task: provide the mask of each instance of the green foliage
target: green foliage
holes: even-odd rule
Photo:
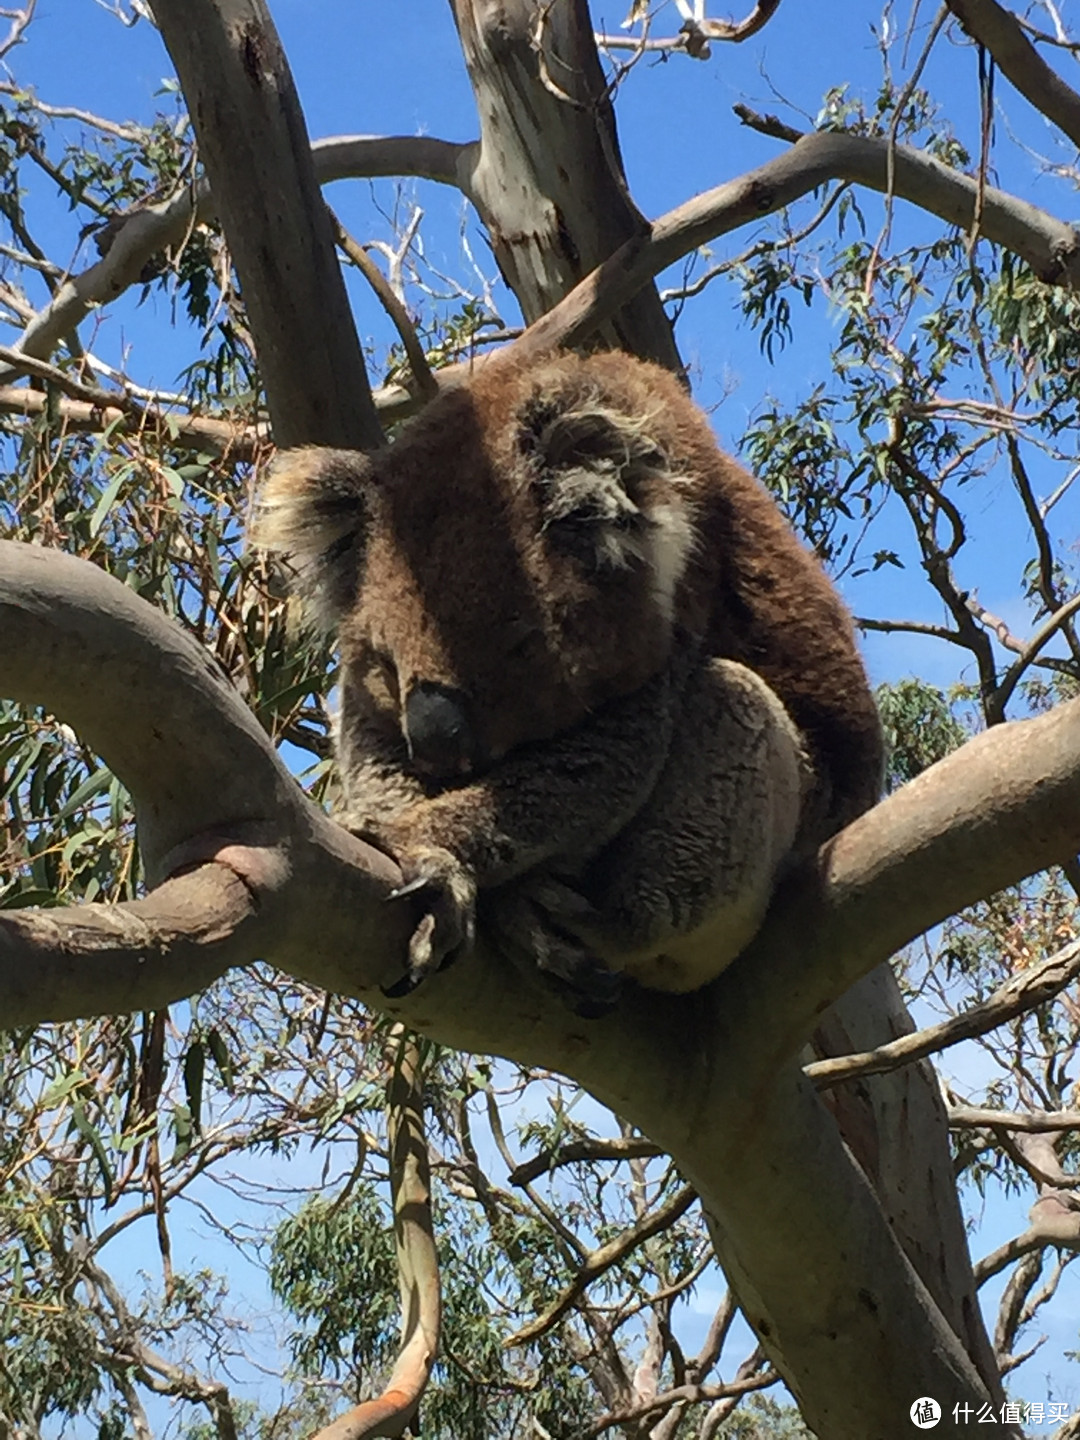
[[[297,1368],[316,1376],[328,1368],[336,1375],[344,1368],[356,1375],[359,1390],[369,1392],[395,1356],[398,1324],[394,1250],[390,1218],[380,1200],[367,1185],[357,1187],[341,1203],[313,1197],[274,1231],[268,1270],[272,1291],[305,1326],[289,1334],[288,1345]]]
[[[969,738],[968,733],[956,718],[944,693],[913,676],[894,683],[878,686],[876,697],[886,738],[887,756],[886,786],[890,791],[907,782],[960,746]]]
[[[724,1440],[813,1440],[812,1434],[802,1422],[797,1410],[793,1406],[780,1404],[768,1396],[754,1395],[749,1398],[745,1405],[721,1426],[716,1434]]]

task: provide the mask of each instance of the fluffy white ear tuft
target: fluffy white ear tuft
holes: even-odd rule
[[[691,507],[685,494],[686,478],[673,471],[664,448],[651,434],[650,415],[630,415],[596,397],[561,405],[559,395],[539,395],[522,418],[521,449],[531,459],[542,498],[544,528],[554,540],[599,568],[621,568],[640,562],[652,571],[655,598],[666,618],[673,617],[675,591],[685,571],[695,540]]]
[[[374,492],[374,485],[369,458],[360,452],[308,447],[281,452],[275,459],[255,505],[247,536],[252,546],[285,556],[292,570],[290,589],[301,597],[311,618],[322,630],[334,629],[356,594]]]

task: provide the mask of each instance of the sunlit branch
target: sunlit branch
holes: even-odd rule
[[[869,1052],[815,1061],[805,1067],[805,1073],[821,1088],[860,1075],[880,1073],[925,1057],[965,1040],[984,1034],[1056,996],[1080,975],[1080,941],[1072,943],[1042,962],[1014,976],[983,1002],[956,1016],[898,1039]]]
[[[993,0],[947,0],[950,9],[968,34],[989,51],[999,69],[1022,95],[1040,112],[1060,128],[1076,146],[1080,147],[1080,97],[1040,55],[1026,35],[1016,16]]]
[[[1075,228],[1018,198],[989,186],[980,194],[976,181],[922,151],[852,134],[822,131],[805,134],[785,126],[782,137],[794,141],[787,152],[752,171],[699,195],[651,223],[648,234],[628,241],[528,330],[519,344],[541,349],[577,344],[601,325],[633,294],[662,270],[709,241],[782,208],[829,181],[842,180],[898,196],[963,229],[969,229],[981,199],[980,232],[988,238],[1023,257],[1044,282],[1080,285],[1080,236]]]
[[[962,1105],[952,1105],[948,1110],[950,1128],[961,1129],[1001,1129],[1034,1133],[1080,1129],[1080,1111],[1064,1111],[1025,1113]]]
[[[245,427],[234,422],[139,406],[134,402],[124,402],[124,396],[115,396],[116,403],[105,406],[94,403],[49,395],[23,386],[0,386],[0,412],[14,416],[36,417],[48,414],[70,430],[82,433],[99,433],[109,428],[114,433],[153,433],[161,444],[171,443],[239,460],[250,460],[266,440],[266,427]]]
[[[393,1071],[387,1094],[390,1167],[401,1306],[401,1346],[387,1385],[379,1396],[361,1403],[317,1433],[315,1440],[367,1440],[371,1436],[400,1435],[414,1415],[429,1380],[439,1346],[441,1311],[438,1264],[430,1201],[430,1168],[424,1124],[423,1075],[418,1042],[399,1024],[391,1035]]]
[[[351,236],[331,209],[330,216],[337,243],[349,259],[361,272],[395,326],[408,360],[415,387],[420,398],[430,400],[438,393],[439,385],[433,375],[415,328],[403,304],[363,247]]]

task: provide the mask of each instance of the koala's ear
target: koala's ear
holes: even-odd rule
[[[652,549],[650,535],[670,507],[670,486],[678,480],[671,472],[665,451],[649,433],[648,418],[629,415],[601,403],[580,403],[573,408],[540,399],[521,417],[520,448],[531,464],[540,493],[543,529],[555,544],[601,567],[624,567],[634,560],[650,560]]]
[[[356,596],[363,560],[364,547],[376,493],[370,458],[360,452],[310,447],[279,452],[257,499],[248,535],[251,545],[285,556],[293,570],[291,589],[303,599],[313,621],[323,629],[333,630]]]

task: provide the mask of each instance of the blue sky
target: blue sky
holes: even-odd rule
[[[741,126],[730,110],[738,100],[800,122],[780,96],[813,117],[827,88],[843,82],[872,96],[880,78],[878,5],[841,0],[784,0],[772,24],[742,47],[716,47],[712,61],[703,65],[683,58],[643,63],[627,78],[618,98],[620,133],[631,188],[641,209],[650,217],[779,153],[781,145]],[[312,137],[341,133],[424,133],[459,141],[476,135],[473,104],[446,0],[399,0],[393,7],[364,0],[276,0],[272,8],[295,73]],[[154,99],[171,67],[155,32],[145,22],[127,30],[92,0],[41,0],[27,43],[9,58],[16,77],[50,103],[81,106],[111,118],[146,120],[169,99]],[[776,365],[768,363],[735,307],[733,291],[718,283],[686,308],[677,334],[701,403],[712,410],[721,441],[732,448],[766,393],[791,403],[820,381],[835,323],[820,300]],[[129,294],[102,321],[94,348],[143,383],[172,388],[180,370],[192,357],[188,336],[172,332],[170,300],[157,292],[141,305]],[[996,163],[999,182],[1067,219],[1080,209],[1068,183],[1037,171],[1022,146],[1065,157],[1049,127],[999,81]],[[968,504],[979,560],[977,580],[983,602],[1024,631],[1013,530],[999,503],[1005,482],[992,479]],[[463,224],[479,264],[493,277],[495,269],[476,224],[453,192],[409,181],[405,196],[424,207],[427,253],[441,270],[464,274],[459,235]],[[977,150],[977,69],[972,47],[939,43],[925,74],[970,150]],[[847,586],[851,605],[865,613],[939,620],[920,576],[890,571]],[[956,677],[954,654],[937,641],[869,638],[866,649],[877,680],[916,671],[943,684]],[[371,204],[394,205],[391,183],[341,182],[329,192],[332,202],[359,238],[386,238],[386,225]],[[79,220],[46,204],[44,193],[30,195],[36,233],[51,255],[80,267],[93,258],[78,237]],[[974,1251],[982,1254],[1022,1223],[1022,1207],[995,1199],[981,1215]],[[1069,1286],[1052,1312],[1052,1351],[1075,1341],[1080,1294]],[[382,316],[366,293],[355,290],[360,333],[386,344]],[[1023,1371],[1022,1385],[1031,1399],[1050,1398],[1038,1358]],[[1076,537],[1077,503],[1070,499],[1054,513],[1061,534]],[[896,221],[905,233],[924,235],[935,225],[905,211]],[[737,253],[750,241],[746,231],[717,242],[715,258]],[[624,12],[595,6],[594,19],[603,29],[616,30]],[[1057,1372],[1070,1398],[1080,1399],[1080,1388],[1064,1366]],[[963,1063],[947,1057],[943,1068],[962,1079]],[[670,11],[658,19],[657,31],[677,28]],[[190,1233],[193,1252],[207,1244],[197,1227]],[[865,205],[871,228],[879,222],[876,201]],[[908,15],[902,10],[889,23],[903,26]]]

